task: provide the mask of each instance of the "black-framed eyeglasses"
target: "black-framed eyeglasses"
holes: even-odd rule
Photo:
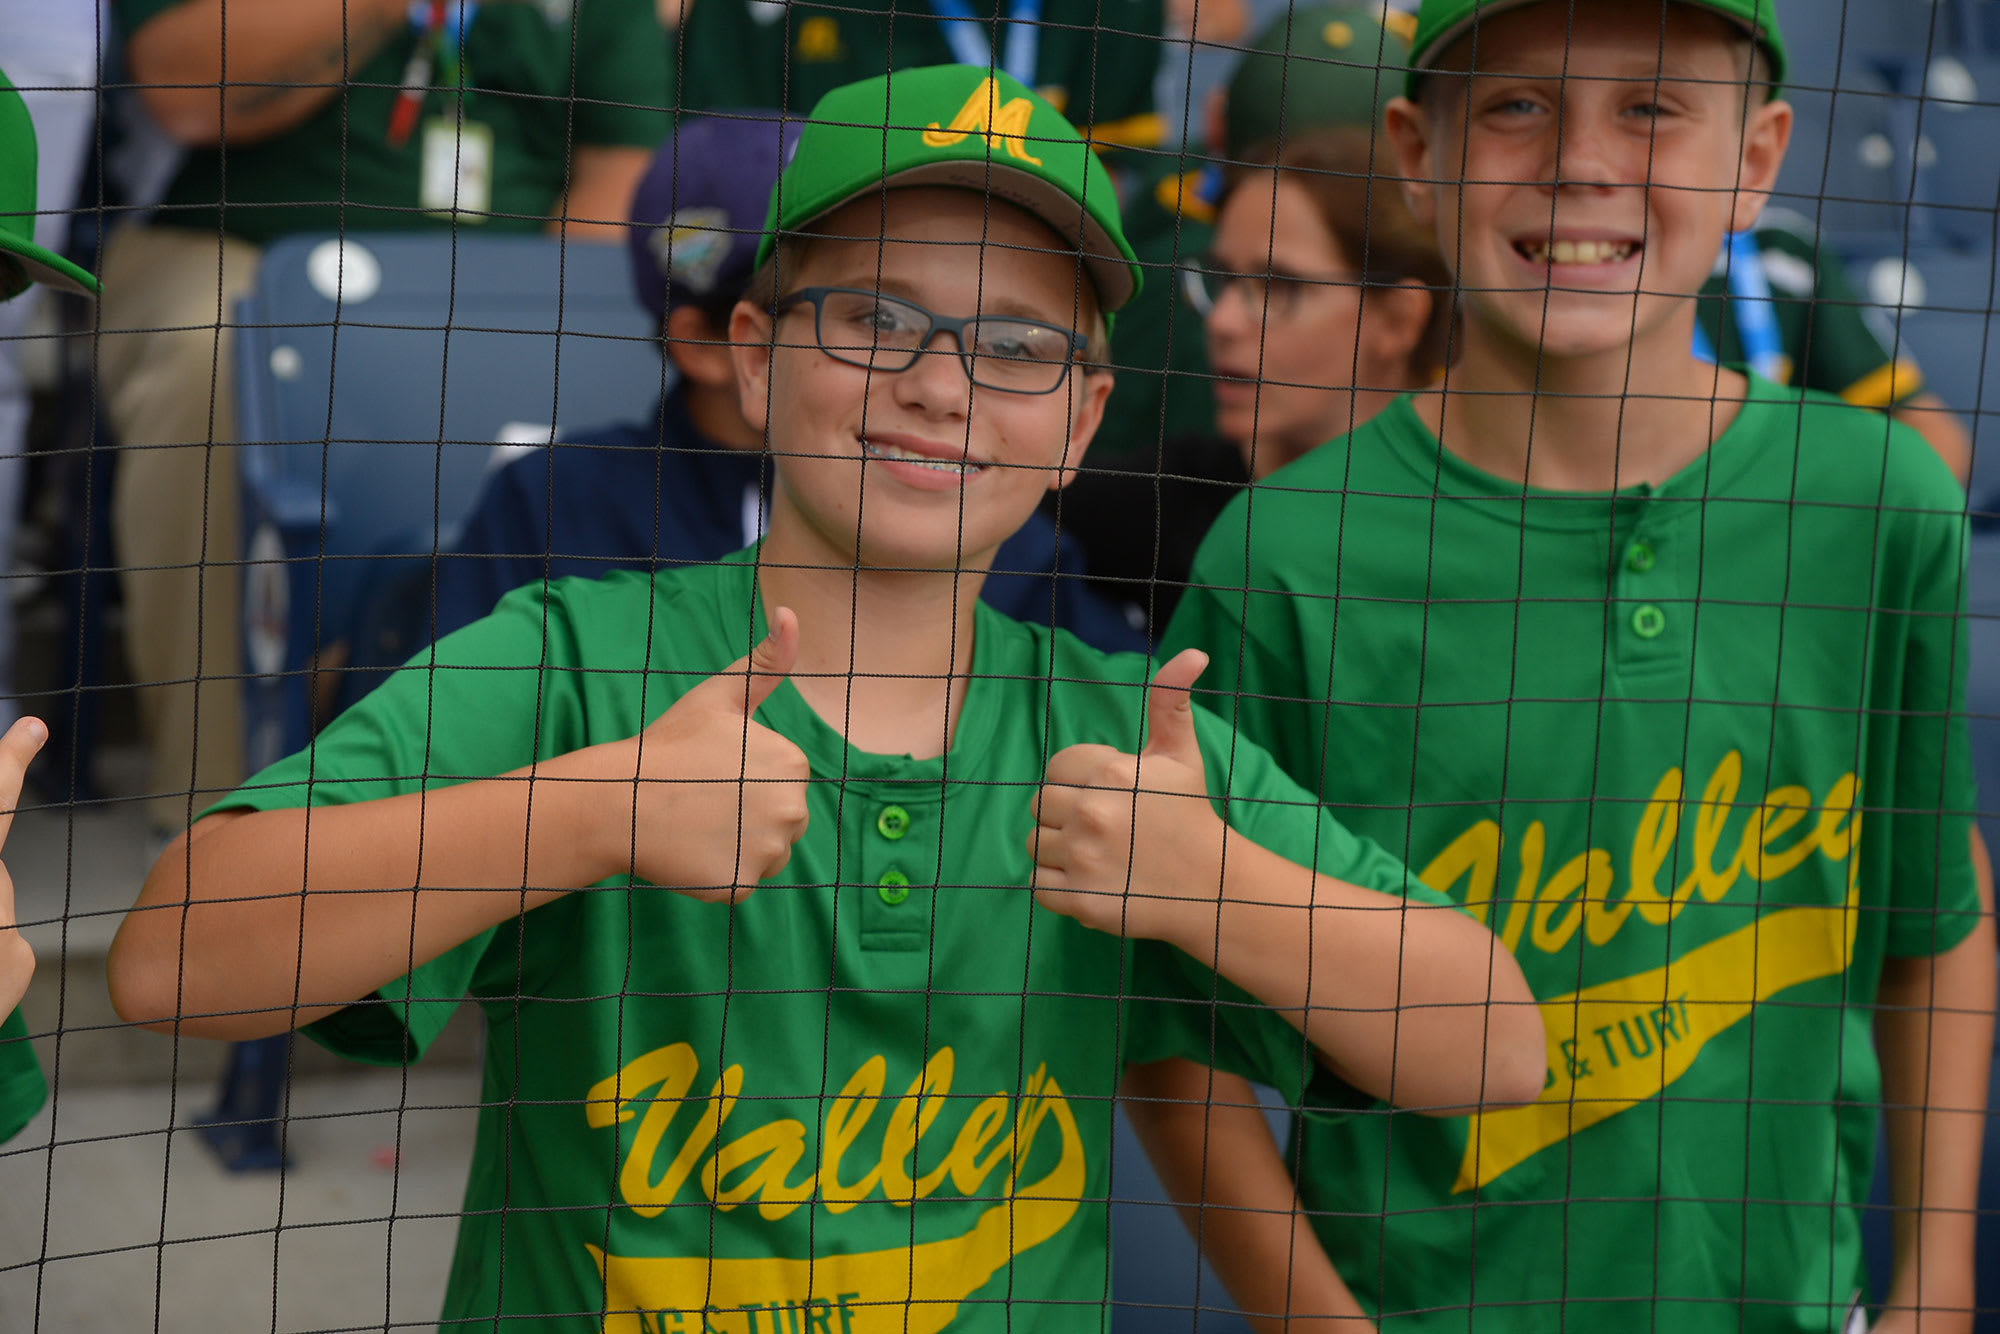
[[[1279,321],[1293,316],[1309,294],[1317,291],[1358,287],[1366,281],[1362,275],[1353,273],[1301,276],[1274,269],[1261,273],[1237,272],[1211,258],[1202,258],[1182,269],[1182,289],[1192,308],[1206,320],[1231,288],[1240,285],[1254,315]]]
[[[959,358],[972,384],[1009,393],[1046,394],[1058,390],[1088,341],[1074,330],[1024,318],[995,316],[945,317],[909,301],[871,290],[836,287],[805,287],[779,298],[773,313],[808,304],[814,308],[816,340],[822,350],[838,361],[886,374],[909,370],[939,334],[953,335]]]

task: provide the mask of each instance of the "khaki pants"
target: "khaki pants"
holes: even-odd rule
[[[193,230],[138,226],[116,231],[107,246],[102,269],[100,367],[104,400],[120,447],[113,492],[113,525],[126,607],[126,646],[149,746],[149,814],[157,827],[173,831],[243,779],[241,525],[237,460],[232,326],[236,301],[252,286],[262,251],[251,243]]]

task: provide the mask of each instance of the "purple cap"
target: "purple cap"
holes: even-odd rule
[[[772,189],[797,144],[801,122],[764,111],[683,117],[675,134],[660,149],[634,192],[627,243],[638,299],[662,323],[669,308],[735,298],[751,276]]]

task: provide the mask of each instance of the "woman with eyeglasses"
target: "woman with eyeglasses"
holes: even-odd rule
[[[1397,396],[1430,383],[1444,366],[1449,318],[1448,275],[1431,239],[1409,214],[1394,183],[1371,170],[1371,139],[1367,130],[1321,130],[1282,145],[1282,151],[1232,171],[1218,214],[1209,256],[1184,274],[1188,299],[1204,319],[1219,434],[1236,447],[1249,478],[1260,481],[1324,442],[1357,428]]]
[[[1238,489],[1365,422],[1400,393],[1431,383],[1445,366],[1450,315],[1446,271],[1428,234],[1411,218],[1393,181],[1373,171],[1368,128],[1320,128],[1250,152],[1227,170],[1208,254],[1179,275],[1182,296],[1203,321],[1215,403],[1214,423],[1164,420],[1155,456],[1089,468],[1051,506],[1052,518],[1086,548],[1095,587],[1130,604],[1155,631],[1167,624],[1207,528]]]

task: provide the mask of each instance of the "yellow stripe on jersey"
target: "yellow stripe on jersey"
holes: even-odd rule
[[[1121,119],[1080,128],[1083,137],[1101,152],[1106,149],[1155,147],[1165,141],[1167,125],[1165,117],[1155,112],[1146,112]]]
[[[1217,210],[1200,192],[1204,172],[1197,170],[1161,178],[1155,189],[1155,200],[1169,215],[1183,215],[1193,221],[1204,224],[1213,224]]]
[[[1843,390],[1840,396],[1849,403],[1868,408],[1886,408],[1905,401],[1923,390],[1923,379],[1920,369],[1910,360],[1898,360],[1883,365]]]

